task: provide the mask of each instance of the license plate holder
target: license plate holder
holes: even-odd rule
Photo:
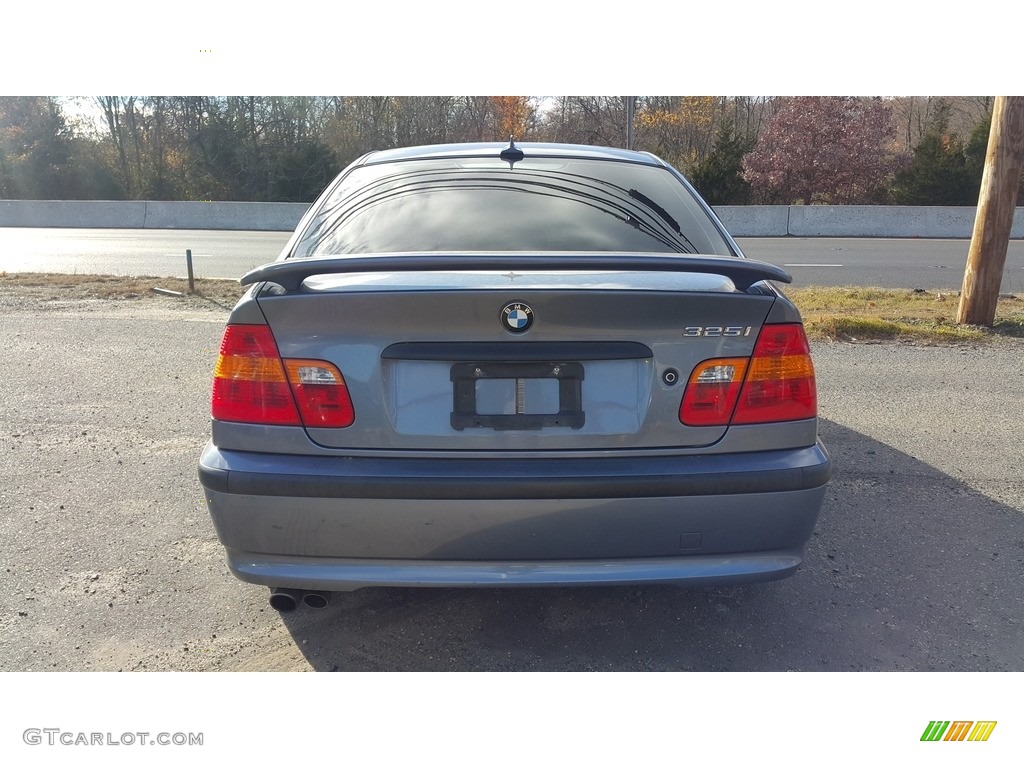
[[[483,362],[479,363],[465,362],[452,365],[450,375],[453,386],[453,410],[451,414],[451,426],[459,432],[468,428],[489,428],[497,430],[535,430],[551,427],[582,428],[586,420],[582,405],[582,382],[584,378],[583,364],[571,362]],[[554,379],[558,384],[558,413],[477,413],[477,382],[485,379],[507,379],[511,380]]]

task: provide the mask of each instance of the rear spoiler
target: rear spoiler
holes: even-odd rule
[[[580,271],[674,272],[718,274],[729,278],[739,290],[746,291],[752,284],[765,280],[792,283],[792,277],[780,268],[764,262],[736,257],[706,256],[683,256],[671,254],[631,254],[529,253],[503,252],[494,253],[454,255],[442,253],[408,253],[292,259],[270,263],[250,271],[240,279],[243,286],[265,281],[279,285],[287,291],[296,291],[307,277],[327,274],[350,273],[496,271],[537,271],[541,272]]]

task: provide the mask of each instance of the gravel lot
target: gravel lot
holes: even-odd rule
[[[208,388],[227,308],[209,299],[146,296],[137,300],[68,299],[57,291],[1,292],[0,427],[0,670],[1024,670],[1024,488],[1020,445],[1024,339],[1006,339],[984,347],[830,344],[816,345],[823,434],[837,467],[805,567],[794,577],[771,585],[684,591],[669,587],[524,590],[366,590],[335,596],[329,608],[280,616],[266,605],[267,590],[238,582],[229,574],[203,502],[194,467],[208,431]]]

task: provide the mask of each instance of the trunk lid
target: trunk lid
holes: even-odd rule
[[[690,372],[708,358],[748,357],[775,299],[773,294],[739,291],[730,277],[704,272],[678,271],[414,271],[305,275],[287,292],[263,291],[258,300],[284,358],[326,359],[342,371],[355,407],[355,424],[344,429],[306,429],[311,440],[327,448],[371,450],[519,451],[699,447],[715,443],[728,428],[682,425],[677,414]]]

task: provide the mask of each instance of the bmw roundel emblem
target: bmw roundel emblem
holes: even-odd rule
[[[534,315],[532,308],[528,305],[522,302],[511,302],[502,307],[501,318],[503,326],[508,330],[515,333],[521,333],[527,331],[533,325]]]

